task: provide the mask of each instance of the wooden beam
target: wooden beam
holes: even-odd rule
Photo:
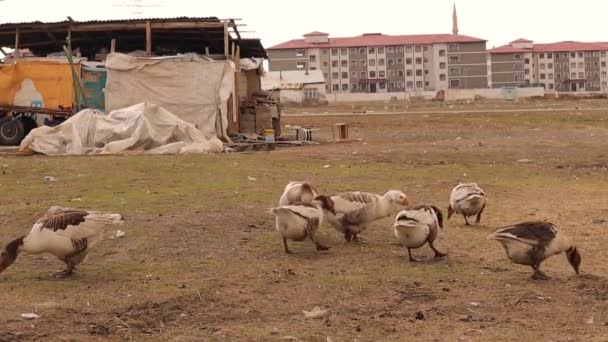
[[[234,62],[235,58],[236,49],[235,47],[236,45],[234,41],[233,40],[231,47],[232,45],[231,54],[232,59]]]
[[[229,38],[228,25],[228,21],[224,21],[224,53],[227,60],[229,59]]]
[[[115,31],[138,30],[145,29],[147,22],[140,23],[131,23],[109,24],[86,24],[74,25],[74,31],[82,32],[83,31]],[[221,28],[225,25],[221,23],[195,22],[157,22],[159,23],[150,22],[151,29],[158,30],[188,29],[205,28]]]
[[[115,53],[116,49],[116,39],[112,39],[111,42],[110,52],[113,53]]]
[[[19,42],[20,38],[20,29],[17,27],[15,31],[15,41],[14,54],[14,58],[17,59],[20,57],[20,46]]]
[[[238,39],[240,40],[241,38],[241,36],[237,28],[237,24],[236,26],[235,21],[234,19],[230,21],[232,22],[231,23]]]
[[[151,30],[152,30],[150,21],[147,21],[146,24],[146,54],[147,56],[151,56],[152,52],[152,34]]]

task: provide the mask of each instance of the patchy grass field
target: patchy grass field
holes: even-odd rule
[[[410,340],[431,341],[607,341],[608,330],[608,224],[593,224],[594,218],[608,218],[608,112],[585,110],[608,105],[601,101],[579,101],[575,110],[561,112],[408,114],[387,116],[305,117],[284,119],[285,124],[311,125],[323,129],[316,137],[328,141],[332,122],[349,122],[359,143],[321,145],[247,154],[204,156],[52,157],[0,157],[0,244],[28,231],[34,221],[52,204],[121,212],[126,217],[125,238],[101,242],[72,280],[54,281],[49,273],[64,266],[51,256],[23,256],[0,276],[0,341],[91,341],[100,340],[183,341],[223,340],[240,341],[292,340],[315,341],[401,341]],[[291,244],[294,255],[285,255],[268,209],[275,205],[286,182],[298,179],[311,180],[326,194],[358,189],[380,193],[392,188],[403,189],[414,203],[432,202],[445,209],[451,188],[459,181],[476,181],[488,192],[490,201],[481,226],[466,228],[461,217],[451,218],[436,245],[450,255],[443,261],[434,261],[427,246],[415,253],[427,261],[414,265],[407,262],[405,250],[394,243],[390,220],[378,221],[362,234],[367,243],[348,244],[330,227],[323,228],[325,243],[332,247],[329,252],[317,253],[309,242]],[[531,281],[531,269],[510,264],[499,244],[484,238],[499,226],[530,219],[553,221],[577,243],[583,255],[582,275],[576,276],[562,255],[549,260],[543,267],[553,280],[542,282]],[[307,320],[301,310],[328,309],[327,317]],[[42,317],[33,321],[22,320],[20,313],[36,312]],[[568,108],[557,102],[541,102],[534,107]],[[58,182],[44,183],[43,176],[58,177]]]

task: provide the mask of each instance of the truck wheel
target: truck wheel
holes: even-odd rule
[[[13,146],[14,145],[19,145],[21,141],[25,136],[25,129],[22,120],[12,120],[8,118],[2,118],[0,121],[0,144],[5,145]]]

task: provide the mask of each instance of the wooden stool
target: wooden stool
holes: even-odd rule
[[[335,141],[340,141],[349,140],[349,129],[347,124],[345,123],[337,123],[332,126],[332,134]],[[337,134],[337,139],[336,137]]]

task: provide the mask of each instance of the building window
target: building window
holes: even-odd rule
[[[607,66],[606,62],[601,62],[601,67],[604,68]]]
[[[410,82],[407,82],[407,88],[409,89],[413,88],[414,83],[412,81],[408,81]],[[400,81],[400,88],[402,88],[402,84]]]
[[[450,56],[449,57],[449,62],[453,64],[454,63],[459,63],[460,61],[460,56],[458,55],[452,55]]]
[[[296,57],[304,57],[306,51],[303,49],[297,49],[296,52]]]
[[[378,72],[380,78],[385,78],[385,71],[382,70]]]
[[[554,89],[554,85],[553,84],[549,84],[548,87],[550,89]]]
[[[370,71],[369,73],[369,77],[371,78],[375,78],[376,76],[376,72],[374,71]]]
[[[601,53],[601,57],[606,57],[607,55],[606,51],[602,51]]]
[[[356,77],[357,79],[357,74],[358,76],[357,72],[351,72],[351,78],[355,79]]]
[[[415,51],[416,53],[420,53],[422,50],[421,46],[415,46]]]
[[[349,89],[349,85],[347,84],[343,84],[342,87],[342,91],[343,91],[347,92]]]
[[[364,55],[362,54],[366,54],[366,49],[364,48],[360,48],[359,50],[359,54]]]
[[[576,53],[575,52],[571,52],[570,54],[570,58],[576,58]]]
[[[422,58],[416,58],[416,64],[422,64]]]
[[[407,65],[411,65],[413,61],[413,59],[411,58],[406,58],[406,63]]]
[[[371,54],[375,54],[375,49],[374,47],[370,47],[368,50],[368,53]]]
[[[386,83],[384,82],[380,82],[379,85],[379,89],[384,90],[386,87]]]
[[[356,67],[358,63],[357,64],[357,60],[351,60],[350,63],[352,67]]]
[[[426,52],[430,49],[429,48],[428,46],[424,46],[423,49],[424,52]]]
[[[310,70],[317,70],[317,68],[315,67],[310,67]]]
[[[439,76],[439,80],[442,81],[446,81],[446,75],[444,74],[440,74]]]
[[[394,82],[390,82],[389,85],[389,91],[394,90],[395,88],[395,84]]]
[[[375,66],[376,62],[375,59],[369,59],[368,64],[370,66]]]
[[[328,53],[328,49],[322,49],[322,51],[321,51],[323,55],[327,55]]]
[[[548,79],[553,80],[554,78],[554,74],[550,73],[548,75]]]
[[[306,67],[307,63],[305,62],[296,62],[296,68],[299,69],[306,69]]]
[[[440,49],[442,50],[439,50],[438,54],[441,58],[442,57],[446,55],[446,51],[444,49]]]
[[[341,61],[341,66],[345,68],[348,67],[348,61],[344,60]]]
[[[329,76],[329,74],[327,73],[323,73],[324,79],[327,80]]]
[[[540,73],[540,78],[541,80],[545,80],[546,78],[546,74],[542,73],[541,75]]]
[[[553,54],[551,53],[547,53],[547,57],[548,59],[552,59],[553,58]]]
[[[332,68],[338,68],[339,64],[338,65],[338,61],[332,61]]]
[[[606,78],[608,74],[606,73],[608,72],[602,72],[601,74],[602,78]]]
[[[417,71],[416,69],[416,76],[422,76],[422,70],[418,69]]]
[[[313,63],[316,62],[316,55],[310,55],[309,57],[309,61]]]
[[[561,54],[562,58],[566,59],[564,58],[568,58],[568,53],[567,52],[564,52]]]
[[[569,78],[573,79],[576,79],[576,73],[571,73],[571,77]]]
[[[519,63],[513,65],[514,71],[523,71],[524,69],[524,65]]]
[[[449,68],[448,74],[451,76],[460,76],[460,68]]]
[[[407,53],[412,53],[413,51],[413,47],[411,46],[406,46],[405,51]]]
[[[366,79],[367,77],[367,73],[365,71],[361,71],[360,74],[360,78],[362,79]]]
[[[397,49],[397,53],[403,53],[404,51],[404,47],[402,46],[398,46]]]
[[[460,88],[460,80],[458,79],[454,79],[450,80],[450,88]]]
[[[455,52],[459,52],[459,45],[457,44],[452,44],[448,45],[448,52],[454,53]]]
[[[384,47],[379,47],[378,50],[378,54],[384,54],[385,52],[385,51]]]
[[[593,67],[596,68],[600,67],[599,66],[599,62],[595,61],[593,63]]]
[[[340,52],[342,56],[347,56],[348,54],[348,49],[346,48],[342,48]]]
[[[421,81],[417,81],[416,83],[416,87],[418,88],[422,88],[423,86],[423,82]]]
[[[515,74],[514,76],[514,80],[517,82],[523,82],[524,80],[524,76],[521,74]]]
[[[357,49],[355,48],[350,48],[350,54],[356,54],[357,53]]]
[[[578,67],[582,69],[585,68],[585,63],[583,62],[579,62],[578,65]]]
[[[530,64],[530,60],[527,58],[525,58],[524,61],[525,64]]]
[[[395,48],[393,47],[387,47],[387,53],[393,53],[395,52]]]
[[[556,75],[556,79],[559,80],[561,80],[562,76],[562,74],[561,73],[557,73]]]
[[[545,58],[545,54],[544,53],[540,53],[540,58],[543,59]]]
[[[551,70],[552,68],[553,70],[553,63],[548,63],[547,66],[547,68]]]
[[[428,82],[425,82],[425,86],[428,87],[430,86],[430,82],[426,81]]]
[[[333,90],[337,92],[340,90],[338,89],[340,89],[338,84],[334,84],[333,86]]]
[[[378,61],[378,65],[380,66],[384,66],[385,64],[385,60],[383,59],[379,59]]]
[[[412,70],[407,70],[406,73],[407,77],[411,77],[413,74]]]
[[[332,51],[332,56],[337,56],[338,54],[338,49],[334,49],[330,50]]]
[[[347,79],[348,77],[348,72],[342,72],[342,79]]]
[[[399,65],[403,65],[403,59],[402,58],[398,58],[397,60],[397,64]]]
[[[522,60],[522,54],[514,54],[513,57],[514,60]]]
[[[579,72],[578,76],[579,74],[579,79],[584,79],[585,77],[585,73],[583,72]]]
[[[304,91],[304,96],[305,100],[318,100],[319,96],[318,91],[316,88],[305,88]]]
[[[525,69],[525,72],[523,72],[527,75],[531,74],[530,73],[530,69]]]
[[[540,69],[543,70],[546,68],[546,65],[543,63],[540,64]]]
[[[429,61],[429,59],[425,57],[423,61],[425,62],[423,63],[428,63]]]
[[[388,64],[389,66],[393,66],[394,64],[394,59],[390,58],[392,59],[388,59]]]
[[[578,55],[579,58],[583,58],[584,56],[583,52],[579,52]]]
[[[425,75],[428,75],[429,74],[429,70],[428,69],[424,71]]]
[[[333,73],[332,74],[332,79],[338,79],[339,77],[339,73],[335,72]]]
[[[366,66],[367,60],[363,59],[361,60],[360,61],[360,66]]]
[[[328,62],[326,61],[323,62],[323,67],[328,67]]]
[[[352,85],[351,83],[351,91],[353,92],[357,91],[357,84],[353,83]]]
[[[389,70],[388,73],[389,78],[393,78],[395,75],[395,71],[393,70]]]
[[[402,78],[404,75],[404,74],[403,70],[399,70],[398,73],[398,77]],[[409,74],[408,76],[410,76]]]
[[[445,62],[441,62],[440,64],[439,62],[439,68],[442,69],[446,69],[446,65],[447,66]]]

